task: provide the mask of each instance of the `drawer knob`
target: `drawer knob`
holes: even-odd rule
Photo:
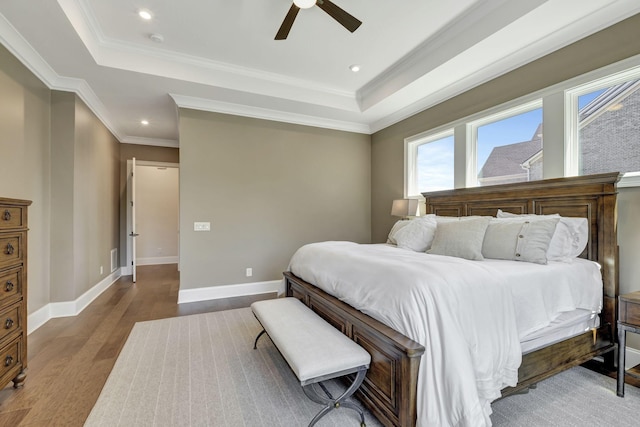
[[[12,291],[14,288],[14,283],[10,280],[9,279],[6,283],[5,287],[5,291],[8,292]]]
[[[13,356],[9,355],[5,357],[5,367],[6,367],[10,366],[13,362]]]
[[[8,243],[6,249],[6,254],[11,255],[13,254],[15,249],[14,248],[11,244],[12,243]]]
[[[7,221],[11,220],[11,212],[7,209],[4,211],[3,218],[6,222]]]
[[[10,329],[14,324],[14,320],[10,318],[7,318],[5,324],[5,329]]]

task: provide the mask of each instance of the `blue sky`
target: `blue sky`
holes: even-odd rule
[[[477,154],[478,166],[479,171],[494,147],[531,140],[538,126],[542,121],[542,107],[538,109],[499,121],[482,126],[478,130],[478,150]],[[454,154],[453,135],[418,147],[418,188],[420,192],[453,188],[453,170]],[[580,109],[590,102],[606,89],[602,89],[579,97],[578,104]]]

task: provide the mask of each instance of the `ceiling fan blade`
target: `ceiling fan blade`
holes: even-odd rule
[[[318,0],[316,4],[319,7],[323,10],[347,29],[351,32],[353,32],[363,23],[330,1],[328,0]]]
[[[300,9],[299,7],[294,4],[292,4],[277,33],[274,40],[282,40],[286,39],[289,33],[297,15]]]

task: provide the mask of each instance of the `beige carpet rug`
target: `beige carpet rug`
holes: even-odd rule
[[[269,339],[265,336],[260,339],[257,350],[253,349],[254,338],[262,329],[249,308],[240,309],[137,323],[132,330],[97,401],[84,426],[219,426],[223,427],[258,426],[306,426],[322,406],[311,401],[305,396],[298,381]],[[316,426],[359,426],[359,417],[356,412],[345,408],[333,411],[321,419]],[[382,426],[370,413],[365,412],[367,426]],[[338,384],[331,383],[328,388],[338,396]]]
[[[266,426],[305,426],[322,407],[305,396],[297,380],[267,336],[260,339],[258,350],[252,350],[254,338],[261,329],[249,308],[137,323],[134,327],[87,421],[84,426]],[[639,425],[640,391],[632,386],[626,386],[626,396],[623,400],[615,395],[615,380],[578,367],[555,376],[539,384],[538,388],[524,395],[511,396],[494,403],[492,419],[496,426],[624,426]],[[359,426],[359,419],[354,411],[343,409],[330,412],[317,426]],[[379,422],[365,410],[367,426],[380,426]],[[329,388],[337,394],[339,385],[333,382]]]

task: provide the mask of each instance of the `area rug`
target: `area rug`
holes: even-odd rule
[[[322,407],[307,398],[295,377],[269,339],[262,337],[257,350],[253,350],[253,340],[261,328],[248,308],[137,323],[132,330],[97,401],[84,426],[234,426],[305,426]],[[640,405],[640,390],[627,385],[625,399],[615,396],[615,380],[577,366],[542,382],[528,394],[512,396],[494,402],[492,420],[495,426],[624,426],[638,425],[637,409]],[[359,426],[359,419],[355,412],[347,409],[339,409],[325,416],[316,426]],[[382,425],[365,409],[366,424],[370,427]],[[342,385],[331,381],[328,387],[337,395]]]
[[[575,367],[540,382],[537,387],[525,394],[509,396],[497,401],[492,404],[493,413],[491,418],[494,426],[525,427],[537,426],[578,427],[611,427],[636,426],[640,425],[638,411],[640,407],[640,389],[626,385],[624,399],[616,395],[616,380],[582,367]]]
[[[232,310],[136,323],[115,364],[99,397],[84,426],[213,426],[217,427],[262,426],[306,426],[322,407],[306,397],[296,377],[268,338],[264,337],[259,341],[257,351],[253,349],[254,339],[262,329],[249,308]],[[346,408],[332,411],[318,422],[317,426],[358,426],[360,422],[356,412]],[[365,417],[367,426],[374,427],[382,425],[366,410]],[[343,387],[337,382],[328,382],[329,390],[337,396]]]

